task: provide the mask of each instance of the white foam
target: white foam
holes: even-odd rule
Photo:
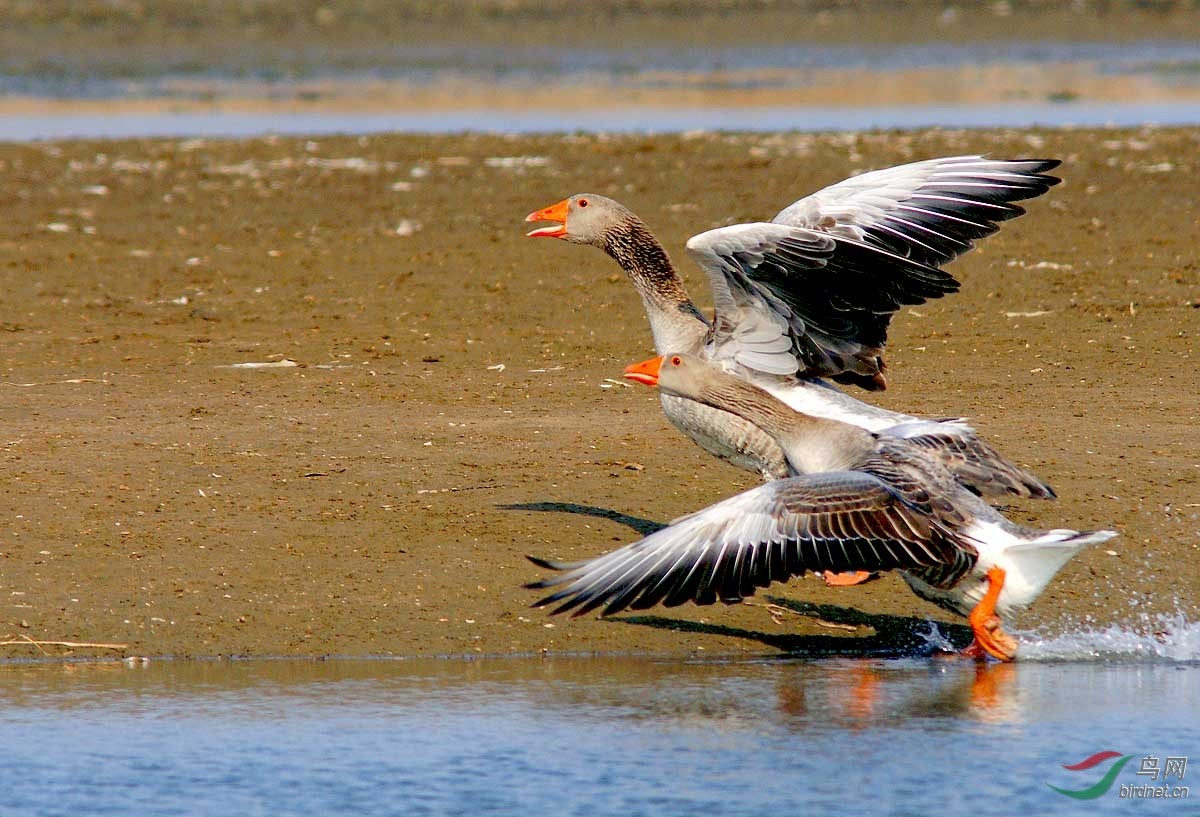
[[[1052,634],[1036,631],[1014,633],[1020,644],[1019,661],[1117,661],[1200,662],[1200,622],[1190,622],[1181,613],[1144,616],[1137,624],[1114,624],[1101,629],[1082,629]]]
[[[929,655],[944,653],[954,654],[958,651],[951,639],[941,632],[936,621],[928,621],[929,631],[917,633],[925,642],[918,651],[920,654]]]

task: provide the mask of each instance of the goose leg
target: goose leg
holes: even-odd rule
[[[852,586],[864,583],[878,577],[877,574],[867,571],[856,571],[836,573],[825,571],[822,575],[824,581],[827,586],[835,587]]]
[[[1005,579],[1005,571],[998,567],[993,567],[987,572],[988,588],[984,596],[967,618],[975,637],[974,641],[964,651],[965,655],[980,658],[990,655],[1002,661],[1012,661],[1015,657],[1018,647],[1016,640],[1002,629],[1000,619],[995,613],[995,607]]]

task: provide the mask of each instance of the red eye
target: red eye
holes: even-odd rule
[[[584,199],[579,199],[577,203],[579,207],[587,207],[589,203],[587,199],[583,198]]]
[[[673,356],[670,363],[674,366],[679,366],[682,362],[680,356]]]

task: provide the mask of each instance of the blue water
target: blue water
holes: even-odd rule
[[[240,61],[185,72],[164,53],[162,62],[147,63],[144,75],[128,76],[125,55],[113,55],[122,71],[110,76],[100,64],[72,68],[70,59],[44,74],[0,74],[0,94],[71,100],[146,99],[193,101],[239,93],[236,83],[265,73],[263,90],[270,99],[302,98],[306,80],[331,79],[352,87],[359,81],[400,80],[417,85],[464,82],[510,88],[553,86],[569,100],[577,86],[599,85],[616,96],[652,87],[665,106],[580,107],[572,103],[560,109],[465,108],[394,113],[353,111],[255,113],[244,111],[58,114],[2,117],[0,141],[78,138],[194,137],[250,137],[268,134],[312,135],[387,132],[453,133],[462,131],[516,133],[588,131],[665,133],[698,130],[775,131],[838,131],[880,129],[1082,127],[1200,124],[1200,42],[1172,39],[1166,31],[1162,39],[1089,43],[1018,41],[951,43],[938,40],[894,47],[875,44],[702,47],[667,44],[582,48],[552,43],[532,49],[521,43],[508,46],[399,44],[383,51],[354,51],[326,63],[318,61],[293,76],[251,48]],[[990,104],[909,105],[901,98],[888,105],[773,107],[671,105],[671,91],[713,84],[730,91],[805,83],[805,71],[829,69],[875,71],[881,76],[913,68],[935,68],[950,73],[965,65],[1027,71],[1032,64],[1053,72],[1064,66],[1087,66],[1102,75],[1135,75],[1158,87],[1184,93],[1171,102],[1130,99],[1100,102],[1070,95],[1071,74],[1064,76],[1063,99],[1000,100]],[[190,53],[182,65],[205,65]],[[335,91],[326,101],[338,108]]]
[[[0,744],[3,761],[0,813],[27,815],[386,815],[567,814],[595,816],[680,815],[1072,814],[1200,814],[1200,663],[1168,657],[1183,646],[1120,653],[1119,660],[1096,660],[1076,645],[1041,643],[1022,664],[981,666],[954,658],[711,661],[696,663],[635,658],[182,662],[0,665]],[[1194,766],[1170,785],[1193,785],[1188,799],[1126,802],[1118,786],[1150,782],[1137,774],[1142,758],[1188,755]],[[1107,749],[1134,756],[1109,792],[1087,803],[1069,799],[1046,786],[1081,789],[1096,783],[1113,763],[1074,773],[1061,768]],[[1056,650],[1077,656],[1068,662],[1055,659]]]
[[[355,112],[317,113],[304,112],[261,114],[241,112],[122,114],[59,114],[4,117],[0,124],[0,141],[87,138],[197,137],[242,138],[271,134],[290,135],[362,134],[388,132],[454,133],[459,132],[524,133],[566,132],[667,133],[700,130],[735,131],[847,131],[885,129],[962,128],[1091,127],[1182,126],[1200,124],[1200,103],[1151,103],[1129,102],[1104,104],[1066,103],[1022,103],[962,106],[909,105],[862,107],[641,107],[564,110],[542,109],[469,109],[387,114]]]
[[[728,73],[754,74],[766,70],[856,70],[886,73],[916,68],[956,68],[1018,64],[1094,64],[1099,72],[1112,75],[1142,75],[1195,83],[1200,62],[1200,42],[1175,37],[1165,29],[1161,38],[1126,41],[1077,42],[1046,40],[947,41],[931,31],[932,40],[898,45],[867,42],[823,45],[810,42],[767,44],[737,32],[734,40],[752,40],[724,46],[638,41],[626,44],[530,43],[523,40],[507,44],[465,42],[448,44],[400,43],[384,49],[367,47],[327,51],[318,43],[309,51],[277,53],[248,47],[236,54],[222,53],[220,63],[191,47],[173,51],[169,44],[156,54],[59,54],[41,61],[42,72],[0,73],[0,94],[41,97],[99,99],[139,96],[164,99],[203,98],[207,90],[179,84],[180,80],[261,81],[276,95],[293,94],[297,82],[316,80],[362,81],[399,80],[420,84],[451,80],[494,82],[571,82],[603,80],[621,86],[638,87],[686,84],[683,77],[721,73],[720,83],[743,81]],[[748,77],[753,87],[770,87],[797,82],[796,78]]]

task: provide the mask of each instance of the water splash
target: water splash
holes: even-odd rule
[[[1137,625],[1113,624],[1101,629],[1081,629],[1051,634],[1038,631],[1015,633],[1020,643],[1020,661],[1143,661],[1177,663],[1200,662],[1200,622],[1188,621],[1182,613],[1143,616]]]
[[[916,650],[916,654],[926,656],[938,654],[953,654],[958,652],[958,648],[948,636],[941,631],[937,622],[932,620],[927,622],[929,629],[926,631],[913,633],[922,641]]]

